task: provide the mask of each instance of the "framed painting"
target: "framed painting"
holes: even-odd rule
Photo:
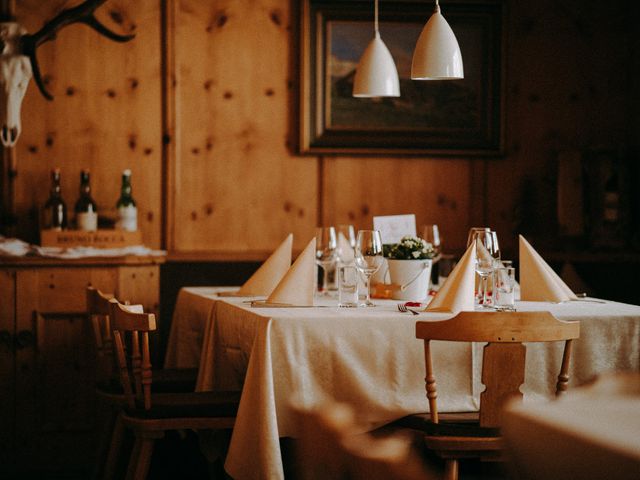
[[[501,155],[504,143],[503,119],[504,25],[504,10],[502,1],[463,2],[451,0],[441,4],[442,13],[457,37],[463,58],[464,80],[414,81],[410,79],[412,53],[421,31],[434,9],[434,1],[379,1],[379,26],[381,37],[389,49],[397,67],[400,81],[400,97],[370,98],[356,98],[351,95],[357,62],[374,35],[373,22],[374,0],[302,0],[300,43],[301,53],[300,72],[300,152],[311,154],[395,154],[467,156],[472,155]]]

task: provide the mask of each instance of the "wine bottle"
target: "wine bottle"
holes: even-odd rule
[[[80,176],[80,196],[75,205],[76,223],[77,229],[85,231],[96,231],[98,222],[97,206],[91,196],[90,175],[89,170],[82,170]]]
[[[118,219],[115,227],[127,231],[137,231],[137,209],[136,204],[132,196],[131,177],[131,170],[127,169],[123,171],[122,178],[121,194],[116,205]]]
[[[67,228],[67,214],[66,205],[61,195],[60,172],[60,168],[54,168],[51,172],[51,188],[50,195],[43,209],[42,216],[42,229],[48,229],[61,230]]]

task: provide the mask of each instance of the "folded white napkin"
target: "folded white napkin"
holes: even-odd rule
[[[551,268],[545,261],[533,248],[521,234],[519,240],[520,282],[521,300],[526,301],[538,301],[561,302],[571,300],[577,300],[577,296],[572,291],[565,283]]]
[[[316,239],[314,237],[305,248],[269,296],[265,302],[266,305],[272,304],[276,305],[279,304],[301,306],[313,306],[316,268],[315,258],[316,254]]]
[[[282,279],[291,265],[293,234],[289,234],[281,244],[261,266],[244,284],[236,294],[239,296],[269,296]]]
[[[476,257],[476,251],[475,244],[472,243],[431,302],[425,311],[446,312],[457,313],[461,311],[474,311],[474,296]]]

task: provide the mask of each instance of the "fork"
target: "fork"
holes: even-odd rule
[[[413,314],[414,315],[419,315],[419,312],[416,311],[407,307],[406,305],[402,304],[397,304],[397,307],[400,312],[409,312]]]

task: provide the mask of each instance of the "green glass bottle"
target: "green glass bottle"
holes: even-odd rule
[[[116,204],[117,216],[116,228],[117,228],[127,231],[137,231],[137,210],[136,203],[132,196],[131,177],[131,170],[127,169],[123,171],[122,178],[121,194]]]
[[[60,168],[54,168],[51,172],[51,188],[50,195],[43,209],[42,216],[42,221],[41,228],[46,229],[61,230],[67,228],[67,214],[66,205],[61,195],[60,172]]]
[[[81,171],[80,178],[80,195],[75,205],[76,223],[77,230],[88,231],[97,231],[98,219],[97,206],[91,195],[90,176],[89,170],[85,169]]]

